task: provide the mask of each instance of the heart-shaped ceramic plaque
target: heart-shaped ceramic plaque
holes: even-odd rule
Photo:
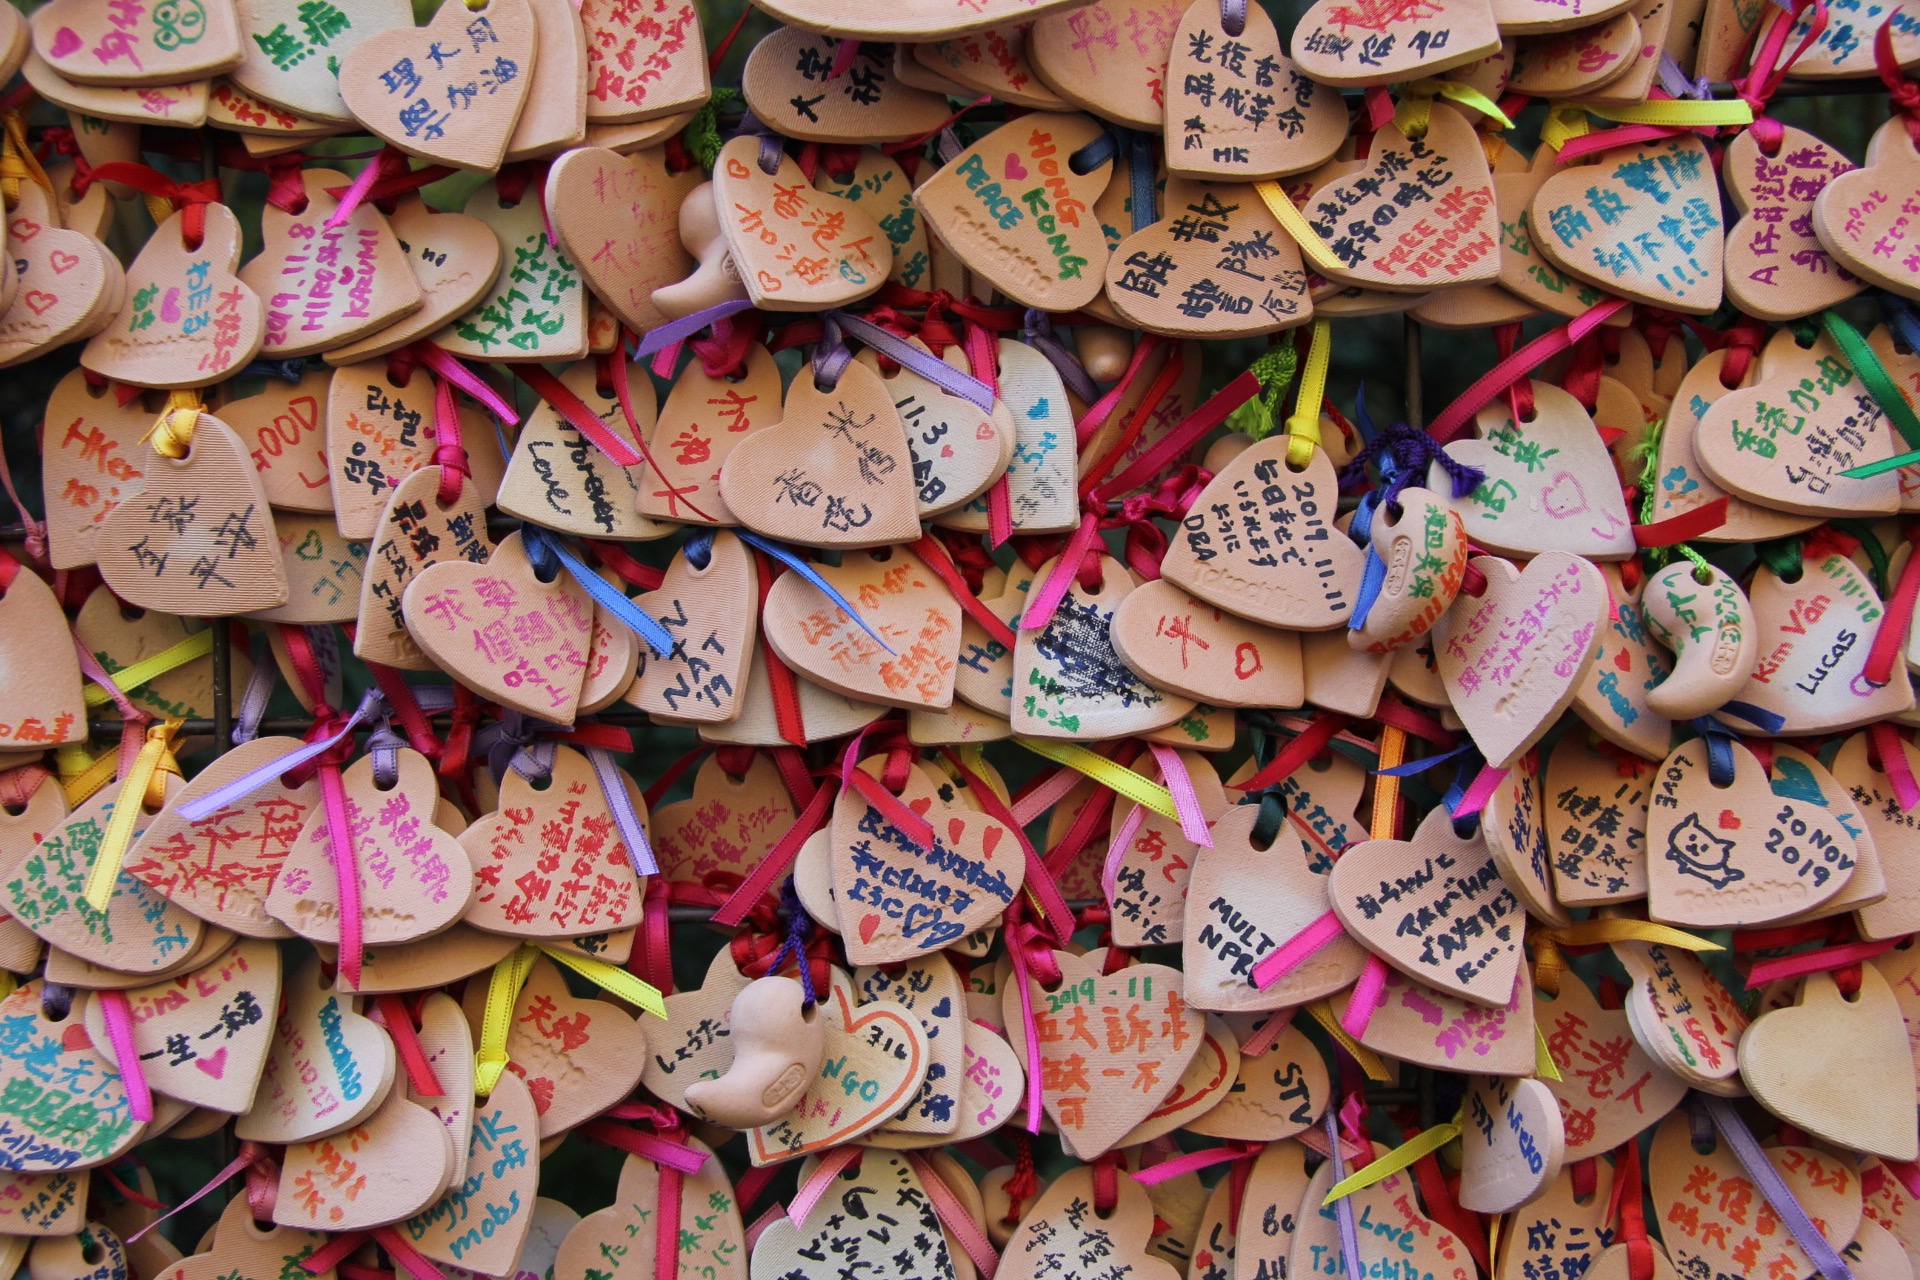
[[[838,566],[820,565],[815,571],[860,613],[857,621],[803,575],[789,573],[775,581],[765,600],[762,621],[767,641],[787,664],[824,686],[865,701],[916,708],[942,708],[952,704],[962,608],[946,585],[910,550],[895,548],[879,553],[847,552]]]
[[[775,311],[820,310],[856,302],[880,288],[892,267],[892,252],[888,236],[859,204],[811,188],[798,164],[782,152],[772,173],[762,167],[763,154],[759,138],[743,136],[726,144],[713,166],[713,195],[724,234],[740,276],[757,307]]]
[[[1510,1001],[1521,958],[1525,910],[1501,877],[1480,834],[1462,838],[1445,808],[1435,808],[1422,821],[1410,840],[1368,840],[1347,849],[1332,871],[1328,886],[1332,905],[1345,929],[1376,955],[1421,982],[1489,1007],[1503,1007]]]

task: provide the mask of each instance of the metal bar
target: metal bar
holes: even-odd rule
[[[1403,340],[1406,365],[1405,414],[1408,425],[1416,431],[1424,428],[1424,410],[1422,400],[1422,355],[1420,324],[1409,315],[1403,315]]]
[[[212,730],[215,738],[217,754],[223,753],[230,748],[232,741],[232,697],[231,686],[232,664],[232,628],[228,618],[211,619],[214,636],[212,655],[213,668],[212,672],[214,707]]]

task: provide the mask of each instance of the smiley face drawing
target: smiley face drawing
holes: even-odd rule
[[[1734,841],[1716,835],[1705,826],[1697,813],[1691,814],[1671,831],[1666,855],[1676,866],[1681,873],[1699,878],[1715,888],[1722,888],[1745,877],[1744,871],[1729,865]]]

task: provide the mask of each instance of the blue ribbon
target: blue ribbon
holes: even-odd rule
[[[1920,352],[1920,312],[1911,301],[1883,291],[1880,295],[1881,308],[1884,319],[1903,345],[1915,352]]]
[[[302,377],[310,359],[303,356],[280,359],[256,358],[240,371],[237,377],[250,377],[257,376],[275,378],[291,383],[297,383]]]
[[[1378,776],[1408,777],[1416,775],[1473,749],[1473,744],[1468,742],[1442,753],[1409,761],[1397,766],[1378,769],[1373,772]],[[1468,784],[1473,779],[1469,775]],[[1477,775],[1477,768],[1473,773]]]
[[[1132,229],[1136,233],[1145,229],[1158,220],[1157,199],[1157,182],[1159,135],[1134,130],[1131,134],[1131,149],[1129,158]]]
[[[530,560],[538,571],[545,572],[555,562],[566,569],[597,604],[605,608],[648,643],[649,647],[659,656],[666,657],[673,648],[673,639],[661,623],[643,610],[621,591],[606,581],[566,550],[564,544],[551,532],[533,525],[524,525],[523,538]]]
[[[824,594],[890,655],[897,655],[881,636],[872,629],[835,587],[820,575],[812,564],[778,543],[744,529],[737,529],[736,533],[743,541],[773,557],[803,577]]]

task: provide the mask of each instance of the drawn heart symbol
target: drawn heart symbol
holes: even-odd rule
[[[78,255],[62,250],[56,250],[49,254],[48,262],[56,274],[63,274],[80,264],[81,260]]]
[[[984,813],[927,801],[924,812],[934,835],[931,849],[924,848],[857,792],[847,792],[834,804],[828,854],[836,900],[874,909],[858,923],[858,939],[845,939],[849,959],[858,966],[901,962],[952,945],[995,920],[1017,894],[1024,877],[1024,862],[991,867],[993,849],[1004,840],[1014,840],[1012,832]],[[882,867],[899,870],[898,884]]]
[[[942,447],[941,456],[944,459],[949,459],[955,456],[955,452],[951,445],[947,445]],[[989,439],[993,438],[992,432],[986,436],[981,438]]]
[[[771,310],[815,310],[856,301],[880,289],[892,267],[891,242],[865,206],[810,186],[797,163],[783,154],[773,174],[761,168],[758,139],[743,137],[729,141],[716,161],[712,179],[714,203],[731,255],[745,278],[756,305]]]
[[[1741,819],[1730,809],[1722,810],[1719,816],[1718,823],[1722,830],[1738,830],[1742,825]]]
[[[198,1069],[214,1079],[219,1079],[223,1077],[228,1057],[228,1050],[224,1046],[213,1054],[203,1056],[195,1060],[195,1065]]]
[[[1029,172],[1016,154],[1009,153],[1006,158],[1004,168],[1005,176],[1011,180],[1018,180],[1026,178]]]
[[[997,432],[991,421],[981,423],[976,429],[976,438],[980,440],[990,440],[996,438]]]
[[[23,295],[22,299],[31,311],[36,315],[43,315],[60,301],[58,296],[39,289],[30,289]]]
[[[60,1042],[62,1050],[70,1052],[81,1051],[92,1048],[93,1042],[83,1024],[77,1021],[69,1024],[62,1033]]]
[[[63,26],[56,32],[49,51],[52,57],[61,58],[77,52],[83,43],[80,36],[72,28]]]
[[[930,1043],[918,1018],[902,1004],[883,1000],[855,1007],[849,976],[838,968],[832,971],[831,996],[818,1007],[827,1020],[822,1075],[811,1083],[787,1116],[748,1131],[749,1153],[756,1166],[789,1160],[858,1138],[893,1117],[922,1085],[930,1058]],[[847,1091],[842,1077],[846,1068],[856,1069],[863,1084],[875,1086],[870,1093],[864,1086],[857,1094]]]
[[[1631,655],[1627,650],[1623,649],[1617,653],[1614,662],[1615,667],[1622,672],[1630,671],[1633,665]]]
[[[1435,808],[1407,840],[1369,840],[1349,847],[1330,873],[1328,889],[1334,911],[1347,931],[1376,955],[1422,983],[1489,1007],[1504,1007],[1511,998],[1520,962],[1526,911],[1499,873],[1481,835],[1461,838],[1444,808]]]
[[[161,309],[161,319],[169,325],[179,323],[183,315],[179,302],[180,291],[177,287],[167,288],[163,298]]]
[[[23,241],[30,240],[39,234],[42,229],[42,225],[33,219],[24,216],[11,219],[8,225],[10,234],[15,238]]]

